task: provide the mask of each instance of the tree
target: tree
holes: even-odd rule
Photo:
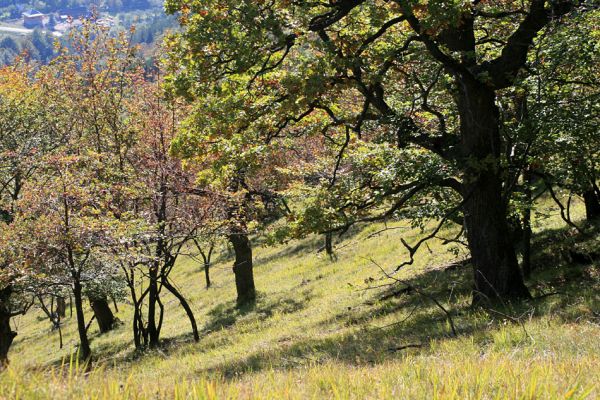
[[[83,297],[90,297],[101,332],[111,328],[114,321],[106,300],[108,296],[113,297],[123,289],[118,260],[129,251],[124,245],[142,223],[127,208],[131,203],[130,198],[135,196],[135,185],[125,186],[129,173],[126,161],[131,140],[131,133],[127,126],[128,115],[123,113],[123,108],[131,92],[130,85],[139,74],[133,54],[124,35],[112,38],[92,24],[85,24],[82,30],[71,33],[69,50],[63,48],[54,63],[41,69],[31,81],[41,89],[40,97],[48,124],[56,133],[48,139],[54,146],[40,158],[26,187],[31,191],[16,200],[14,221],[5,232],[7,243],[14,243],[6,253],[10,268],[27,282],[27,287],[56,288],[55,292],[68,289],[72,292],[76,311],[81,357],[88,361],[91,355],[83,304]]]
[[[600,174],[600,154],[597,144],[600,139],[600,133],[597,128],[599,121],[599,113],[600,81],[596,72],[596,67],[600,54],[600,50],[591,39],[596,35],[592,22],[597,16],[597,12],[579,13],[553,29],[552,40],[544,39],[545,45],[536,49],[536,73],[525,83],[531,117],[529,123],[530,127],[543,133],[541,142],[530,152],[538,173],[542,173],[548,184],[555,185],[582,198],[585,204],[587,220],[592,221],[600,217],[600,189],[598,185]]]
[[[170,144],[185,108],[172,99],[164,98],[159,79],[154,82],[146,82],[137,88],[137,102],[132,109],[134,123],[132,127],[138,134],[132,153],[131,165],[136,172],[133,179],[141,185],[134,212],[146,222],[147,229],[131,243],[138,249],[138,255],[122,265],[130,290],[134,307],[133,331],[136,348],[149,347],[154,348],[160,346],[160,333],[163,325],[164,307],[161,297],[164,289],[176,297],[189,318],[194,340],[199,341],[199,334],[195,317],[188,302],[170,278],[179,256],[186,252],[186,247],[204,223],[205,217],[210,210],[211,204],[198,202],[199,196],[194,178],[194,172],[184,167],[181,160],[170,154]],[[140,294],[135,291],[140,277],[148,278]],[[143,314],[143,307],[147,307],[146,319]]]
[[[200,255],[204,273],[206,289],[211,288],[210,269],[213,255],[220,237],[225,236],[225,217],[222,209],[216,206],[217,202],[206,193],[205,196],[198,198],[198,204],[191,207],[201,210],[206,210],[202,203],[208,203],[212,205],[204,216],[202,224],[198,226],[191,240],[197,252],[193,251],[189,255],[197,261]]]
[[[272,3],[221,0],[196,2],[167,0],[167,11],[181,13],[180,21],[186,30],[171,41],[172,53],[183,65],[174,75],[173,83],[184,96],[211,100],[215,105],[206,110],[214,120],[199,127],[209,139],[221,143],[235,141],[262,145],[291,137],[304,125],[304,132],[339,133],[339,159],[343,161],[345,151],[356,141],[368,142],[373,133],[381,132],[387,146],[395,146],[399,152],[393,160],[407,163],[424,162],[424,154],[445,172],[415,180],[399,175],[393,186],[360,205],[359,209],[391,203],[386,218],[418,198],[424,199],[435,190],[448,199],[449,191],[461,199],[455,207],[441,201],[439,207],[449,209],[442,223],[462,212],[474,273],[474,302],[498,299],[516,299],[530,297],[521,276],[507,218],[508,203],[512,196],[510,157],[506,157],[507,143],[502,135],[498,101],[519,78],[528,74],[528,57],[539,33],[568,16],[592,9],[586,2],[531,0],[524,4],[512,1],[492,2],[391,1],[387,2],[346,0],[323,3],[277,1]],[[314,123],[315,117],[325,115],[329,120],[325,123]],[[412,255],[419,248],[404,244]],[[312,118],[314,130],[306,127]],[[411,171],[422,171],[418,164]],[[343,209],[347,215],[352,207]]]
[[[119,272],[112,249],[120,248],[120,243],[129,236],[130,222],[128,218],[114,219],[111,207],[112,199],[120,196],[119,187],[100,178],[106,167],[101,156],[88,152],[81,154],[73,154],[74,149],[67,147],[61,151],[50,155],[44,159],[43,170],[39,171],[31,182],[26,195],[18,201],[16,214],[8,237],[14,244],[14,257],[12,264],[15,269],[28,272],[29,278],[46,286],[57,286],[71,289],[76,310],[77,326],[80,342],[80,358],[90,361],[91,351],[87,330],[83,302],[86,286],[90,284],[96,285],[112,283]]]
[[[213,241],[208,241],[205,248],[202,242],[198,237],[192,239],[198,251],[202,258],[205,281],[206,288],[209,289],[211,286],[210,271],[211,261],[215,244]]]
[[[6,67],[0,70],[0,226],[0,320],[0,367],[8,363],[8,352],[16,333],[11,330],[10,323],[11,317],[24,312],[28,307],[18,300],[21,289],[15,286],[21,277],[18,270],[11,268],[11,249],[13,245],[5,236],[15,217],[16,204],[23,194],[27,182],[35,172],[39,164],[40,157],[61,143],[61,138],[55,132],[45,112],[42,87],[31,78],[35,72],[30,66],[20,63],[10,67]]]
[[[257,235],[264,231],[265,225],[279,218],[285,210],[285,203],[277,190],[285,179],[286,172],[281,168],[285,163],[284,159],[269,149],[262,151],[242,151],[243,143],[234,144],[230,147],[224,146],[215,154],[201,146],[192,149],[183,142],[181,137],[173,137],[172,150],[187,161],[189,165],[193,165],[196,171],[199,192],[213,207],[202,230],[215,229],[227,239],[233,248],[235,256],[233,270],[235,279],[238,307],[252,304],[256,301],[251,235]]]
[[[136,56],[135,48],[131,44],[131,36],[122,33],[113,37],[100,27],[89,21],[83,25],[81,30],[71,32],[66,45],[70,48],[63,48],[59,57],[55,59],[52,65],[45,68],[40,79],[48,89],[49,96],[53,98],[61,111],[63,123],[69,137],[71,146],[97,153],[102,159],[107,175],[97,177],[102,181],[115,187],[127,184],[131,173],[127,158],[135,136],[128,126],[130,116],[124,109],[134,92],[134,83],[143,78],[139,60]],[[89,300],[101,333],[111,330],[115,325],[116,320],[108,304],[108,297],[118,298],[122,295],[123,287],[119,285],[119,279],[112,282],[99,281],[97,285],[88,284],[86,288],[86,296]],[[127,198],[135,195],[135,185],[131,185],[125,194],[121,197],[113,199],[112,207],[115,218],[119,220],[130,204]]]

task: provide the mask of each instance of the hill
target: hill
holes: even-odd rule
[[[388,270],[405,257],[397,244],[400,238],[414,239],[419,231],[402,222],[386,226],[376,225],[350,233],[336,244],[337,261],[317,252],[322,239],[314,238],[270,248],[255,244],[257,286],[261,294],[254,308],[236,309],[231,259],[224,248],[212,270],[214,286],[206,290],[200,265],[190,258],[178,264],[174,280],[191,303],[202,330],[200,343],[193,343],[187,318],[173,297],[165,305],[165,348],[137,354],[131,342],[131,308],[126,304],[117,304],[122,325],[114,331],[100,336],[94,323],[91,327],[92,348],[99,358],[91,373],[80,369],[73,355],[77,341],[74,318],[67,317],[63,329],[64,348],[59,349],[59,335],[39,311],[16,319],[19,336],[11,353],[13,362],[0,383],[0,398],[87,398],[102,399],[125,398],[442,398],[464,399],[505,398],[597,398],[600,358],[600,263],[576,257],[598,247],[600,235],[582,236],[565,227],[550,205],[546,207],[554,216],[536,221],[534,273],[528,283],[536,298],[523,304],[486,310],[470,308],[469,268],[456,263],[449,246],[439,241],[420,254],[415,264],[394,276],[400,283],[385,278],[376,263]]]

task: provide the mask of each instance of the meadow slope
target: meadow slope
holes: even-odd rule
[[[0,398],[72,399],[237,398],[425,398],[429,399],[600,398],[600,261],[577,263],[572,258],[572,249],[583,252],[599,248],[600,236],[584,237],[565,227],[558,216],[536,219],[534,273],[528,284],[537,300],[488,310],[470,308],[470,268],[451,264],[466,255],[450,253],[451,246],[438,241],[421,250],[414,265],[402,269],[396,276],[425,291],[406,290],[392,297],[388,294],[405,286],[383,278],[378,264],[389,271],[407,256],[398,244],[401,237],[414,242],[420,231],[404,223],[390,224],[385,232],[380,224],[353,231],[336,243],[337,261],[317,252],[322,240],[314,237],[271,248],[255,244],[255,277],[260,296],[255,307],[235,309],[235,287],[227,250],[223,248],[212,269],[213,287],[205,290],[201,265],[191,258],[181,260],[174,273],[174,281],[190,302],[201,328],[201,341],[194,344],[186,315],[173,297],[165,297],[164,347],[160,350],[135,353],[131,338],[131,308],[121,301],[117,315],[123,323],[114,331],[100,336],[94,323],[91,328],[92,348],[96,360],[92,372],[84,372],[73,359],[77,341],[74,319],[67,316],[63,328],[64,349],[59,349],[58,334],[37,309],[14,320],[19,334],[10,355],[13,364],[0,377]],[[440,302],[449,312],[449,318],[428,296]]]

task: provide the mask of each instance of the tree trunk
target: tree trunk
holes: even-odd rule
[[[156,321],[156,307],[158,300],[159,293],[158,292],[158,284],[157,280],[158,268],[157,266],[152,266],[149,271],[149,295],[148,302],[148,323],[147,328],[149,339],[149,345],[151,348],[155,348],[159,346],[159,338],[160,334],[157,322]]]
[[[90,304],[95,316],[97,322],[99,327],[100,333],[106,333],[114,328],[115,320],[114,316],[109,306],[108,301],[106,297],[94,298],[90,297]]]
[[[59,317],[64,318],[66,317],[66,302],[64,297],[57,297],[56,300],[56,313],[57,313]]]
[[[500,159],[501,147],[498,112],[495,102],[495,95],[494,91],[477,82],[466,79],[459,81],[458,102],[461,126],[461,140],[463,160],[463,188],[465,228],[474,268],[474,285],[473,300],[475,304],[491,300],[506,300],[529,297],[529,293],[523,282],[507,222],[506,205],[502,195],[502,187]]]
[[[209,272],[210,267],[210,263],[208,262],[204,262],[204,268],[205,280],[206,288],[209,289],[211,285],[210,276],[210,270]]]
[[[600,201],[599,197],[596,192],[593,188],[591,188],[583,193],[583,197],[585,205],[586,213],[586,217],[588,221],[594,220],[600,217]]]
[[[206,288],[209,289],[211,285],[210,276],[210,267],[212,255],[214,249],[214,245],[210,245],[208,252],[203,251],[199,242],[194,240],[197,247],[203,259]]]
[[[125,270],[127,283],[130,290],[131,299],[134,310],[132,324],[135,349],[142,349],[148,345],[148,336],[146,327],[144,324],[142,307],[144,299],[149,292],[149,288],[143,291],[138,298],[136,291],[136,285],[135,272],[133,268],[129,268],[129,270]]]
[[[116,313],[119,313],[118,305],[116,300],[115,297],[111,297],[113,304]]]
[[[253,275],[252,253],[251,244],[246,233],[231,233],[228,238],[234,248],[235,258],[233,269],[235,276],[237,295],[237,304],[242,305],[252,303],[256,300],[256,293]]]
[[[333,258],[334,254],[332,240],[332,234],[333,233],[329,232],[325,234],[325,250],[327,255],[331,258]]]
[[[11,311],[8,303],[12,290],[10,286],[0,290],[0,371],[8,364],[8,353],[14,339],[17,335],[16,332],[12,331],[10,325]]]
[[[192,310],[187,301],[181,293],[173,286],[170,283],[167,279],[163,279],[162,282],[163,286],[177,298],[184,309],[190,321],[192,329],[193,336],[195,341],[198,342],[200,338],[199,339],[199,334],[195,317]]]
[[[80,355],[81,359],[88,361],[91,357],[91,351],[89,341],[87,334],[85,319],[83,308],[82,289],[80,281],[75,281],[73,287],[73,294],[75,306],[76,315],[77,319],[77,325],[80,341]]]

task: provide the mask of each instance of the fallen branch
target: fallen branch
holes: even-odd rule
[[[85,329],[86,333],[88,331],[91,325],[95,318],[95,316],[94,314],[86,326]]]
[[[405,287],[401,289],[387,294],[380,298],[380,301],[384,301],[394,297],[398,297],[402,295],[403,294],[407,294],[411,292],[411,287]]]
[[[535,339],[531,336],[525,327],[525,326],[522,320],[522,317],[526,315],[527,313],[522,314],[520,317],[516,317],[506,314],[494,309],[488,308],[484,308],[486,311],[491,312],[500,316],[512,322],[512,323],[519,324],[527,337],[533,342],[535,343]]]
[[[406,344],[408,345],[399,346],[401,347],[391,348],[388,350],[391,352],[396,352],[410,348],[420,348],[424,346],[421,344]]]
[[[537,297],[533,297],[532,300],[538,300],[547,297],[557,295],[562,295],[566,294],[564,292],[556,291],[557,292],[543,293]]]
[[[367,259],[379,268],[388,278],[396,281],[403,284],[420,295],[434,302],[437,307],[444,312],[449,323],[454,336],[457,336],[457,332],[452,318],[450,314],[446,308],[434,297],[428,294],[417,287],[404,280],[394,277],[387,273],[384,268],[372,259]]]

